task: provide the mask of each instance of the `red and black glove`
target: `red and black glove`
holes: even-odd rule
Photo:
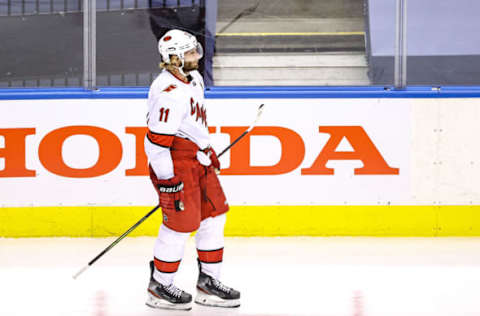
[[[212,147],[209,147],[207,150],[207,154],[211,160],[212,164],[212,165],[216,170],[220,170],[220,164],[219,160],[215,151]]]
[[[183,189],[184,185],[182,181],[178,177],[174,177],[166,180],[156,180],[156,186],[158,190],[159,194],[159,203],[162,209],[180,211],[184,211],[184,193]]]

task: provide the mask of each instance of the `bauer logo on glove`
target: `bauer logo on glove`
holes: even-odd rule
[[[183,186],[184,186],[182,182],[181,181],[178,185],[172,186],[162,186],[159,184],[158,188],[160,192],[165,193],[172,193],[179,192],[183,190]]]
[[[159,203],[163,210],[168,211],[184,211],[184,184],[178,177],[174,177],[166,180],[154,179],[155,184],[159,194]]]

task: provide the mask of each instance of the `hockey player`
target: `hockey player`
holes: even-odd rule
[[[148,96],[147,133],[144,144],[149,163],[150,178],[159,197],[159,203],[162,209],[163,220],[154,248],[154,260],[150,262],[151,275],[148,290],[147,306],[156,308],[191,310],[192,296],[174,285],[173,281],[183,256],[185,243],[191,232],[196,231],[195,239],[198,256],[199,272],[195,302],[206,306],[235,307],[240,306],[240,293],[219,281],[223,254],[225,215],[229,208],[217,176],[220,165],[215,152],[210,145],[207,121],[207,113],[204,103],[204,82],[197,69],[199,60],[203,54],[202,48],[193,35],[180,30],[170,30],[159,39],[158,46],[162,61],[160,65],[163,70],[151,85]]]

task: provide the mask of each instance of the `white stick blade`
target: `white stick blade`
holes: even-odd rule
[[[73,274],[73,279],[77,279],[77,277],[81,274],[90,267],[88,266],[90,265],[87,265],[81,269],[74,275]]]
[[[257,119],[259,116],[260,118],[261,113],[262,115],[264,104],[261,104],[258,109]]]
[[[247,132],[250,132],[254,127],[257,123],[263,111],[264,104],[262,104],[258,107],[256,119],[255,120],[251,126],[247,129]]]

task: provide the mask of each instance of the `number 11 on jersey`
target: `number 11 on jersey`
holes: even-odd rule
[[[160,122],[164,121],[162,122],[167,122],[169,113],[169,109],[166,109],[162,107],[160,110],[160,115],[159,120]],[[165,113],[165,118],[164,116]]]

